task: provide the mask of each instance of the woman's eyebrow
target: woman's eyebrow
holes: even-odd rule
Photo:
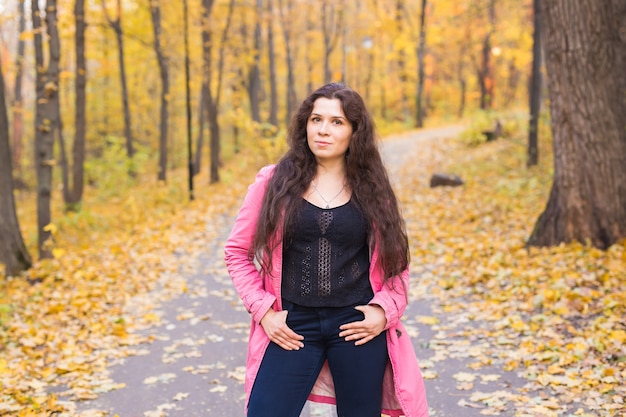
[[[327,117],[331,118],[347,120],[346,117],[339,115],[331,115]],[[319,116],[323,117],[324,115],[317,113],[313,112],[312,111],[311,116]]]

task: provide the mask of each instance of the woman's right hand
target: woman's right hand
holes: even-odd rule
[[[288,312],[284,310],[276,313],[271,307],[262,318],[260,323],[270,340],[285,350],[298,350],[304,346],[302,341],[304,337],[296,333],[286,325],[286,320]]]

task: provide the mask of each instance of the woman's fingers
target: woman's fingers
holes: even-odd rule
[[[339,336],[345,338],[346,341],[355,341],[355,345],[361,345],[367,343],[382,332],[386,325],[386,317],[384,311],[380,306],[374,305],[366,305],[362,306],[357,306],[354,308],[364,313],[364,320],[343,324],[340,328]]]
[[[282,311],[276,312],[270,308],[261,321],[261,324],[270,340],[278,345],[282,348],[288,350],[296,350],[304,346],[302,342],[304,337],[296,333],[286,325],[287,311]]]

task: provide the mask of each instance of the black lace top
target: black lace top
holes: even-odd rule
[[[361,212],[352,201],[338,207],[328,209],[320,208],[304,200],[293,235],[283,247],[283,261],[282,297],[296,304],[313,307],[341,307],[361,303],[366,303],[374,296],[369,280],[369,259],[367,223]]]

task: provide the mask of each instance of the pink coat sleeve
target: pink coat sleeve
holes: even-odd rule
[[[262,203],[269,179],[273,171],[274,166],[268,166],[261,169],[257,175],[254,183],[249,186],[248,191],[224,248],[226,266],[235,287],[247,311],[251,314],[253,320],[258,323],[276,300],[276,297],[266,290],[263,277],[254,262],[250,258],[251,249]]]
[[[406,308],[408,299],[409,272],[408,268],[399,275],[392,279],[388,279],[386,283],[382,284],[382,271],[378,268],[373,268],[377,273],[376,277],[372,282],[375,294],[369,304],[376,304],[381,306],[385,312],[387,320],[385,330],[397,326]]]

